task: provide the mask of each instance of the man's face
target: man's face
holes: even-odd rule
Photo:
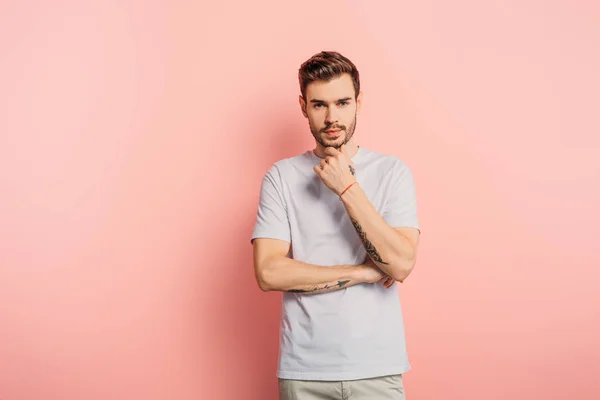
[[[356,125],[356,117],[360,107],[362,92],[355,100],[355,92],[351,76],[347,73],[328,81],[316,81],[309,84],[306,89],[306,99],[300,98],[303,113],[308,119],[311,132],[317,143],[324,147],[333,147],[338,149],[352,138]]]

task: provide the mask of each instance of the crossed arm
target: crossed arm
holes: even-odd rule
[[[338,290],[361,283],[376,283],[387,275],[401,282],[410,274],[415,265],[419,234],[419,229],[409,227],[393,228],[382,218],[359,186],[355,185],[342,196],[347,212],[369,256],[362,265],[340,265],[325,267],[304,263],[287,257],[290,246],[289,242],[276,239],[258,238],[253,241],[255,275],[260,288],[264,291],[283,291],[310,294],[314,294]]]
[[[384,275],[373,265],[339,265],[326,267],[309,264],[286,257],[291,243],[278,239],[258,238],[253,240],[255,274],[259,287],[264,291],[283,291],[310,294],[314,294],[338,290],[361,283],[372,283],[381,279]]]
[[[354,185],[341,197],[349,216],[369,256],[378,267],[394,280],[402,282],[413,270],[416,260],[420,232],[417,228],[409,227],[392,228],[377,211],[359,185]]]

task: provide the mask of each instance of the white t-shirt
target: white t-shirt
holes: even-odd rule
[[[411,369],[406,352],[403,318],[396,284],[387,290],[381,283],[370,284],[365,283],[335,291],[318,294],[308,294],[283,292],[280,328],[280,346],[277,376],[282,379],[338,381],[360,379],[403,373]],[[312,168],[321,161],[311,150],[302,154],[276,162],[265,175],[262,184],[256,222],[252,238],[275,238],[291,243],[289,256],[303,262],[321,266],[346,265],[360,265],[368,255],[339,197],[324,185]],[[399,158],[360,148],[352,159],[355,165],[357,181],[375,208],[392,227],[418,227],[415,189],[411,171]]]

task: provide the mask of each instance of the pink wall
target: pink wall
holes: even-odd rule
[[[0,396],[1,400],[190,399],[275,399],[279,294],[260,292],[253,280],[250,239],[262,173],[276,160],[311,148],[312,140],[297,105],[296,71],[302,61],[322,49],[336,49],[354,60],[362,73],[365,105],[356,134],[359,144],[398,155],[412,167],[417,181],[423,237],[416,272],[401,287],[412,368],[405,379],[410,399],[597,399],[600,394],[600,315],[599,274],[600,200],[600,7],[595,0],[445,1],[306,1],[293,4],[274,0],[257,2],[129,1],[1,2],[0,11]]]

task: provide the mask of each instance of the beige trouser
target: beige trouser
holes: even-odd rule
[[[310,381],[279,379],[279,400],[389,400],[405,400],[404,388],[402,375],[392,375],[367,379],[347,381]]]

